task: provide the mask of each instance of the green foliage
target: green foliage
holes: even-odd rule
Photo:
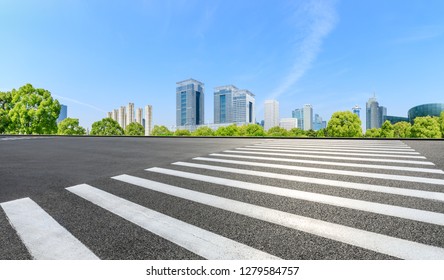
[[[191,136],[191,132],[189,130],[185,129],[180,129],[178,130],[177,130],[174,132],[174,136]]]
[[[328,134],[327,129],[323,129],[325,128],[318,130],[316,134],[316,137],[319,138],[324,138],[328,136]]]
[[[393,125],[394,133],[394,137],[397,138],[407,138],[411,137],[411,124],[408,122],[399,122]]]
[[[372,129],[368,129],[365,134],[365,137],[370,138],[380,138],[381,136],[381,129],[373,128]]]
[[[288,136],[288,131],[282,127],[276,126],[271,128],[267,131],[267,136],[278,137],[283,137]]]
[[[58,101],[53,99],[49,91],[42,89],[35,89],[31,84],[27,84],[16,90],[14,89],[10,92],[4,92],[0,93],[0,133],[17,134],[57,134],[57,125],[56,121],[59,115],[61,107]]]
[[[124,135],[124,131],[116,121],[110,118],[105,118],[100,121],[98,121],[92,124],[92,129],[90,133],[91,135],[106,136],[119,136]]]
[[[240,133],[239,128],[236,124],[230,124],[232,125],[221,127],[219,127],[215,132],[215,136],[239,136]]]
[[[139,123],[135,122],[131,122],[133,123],[128,124],[125,129],[125,135],[130,136],[144,136],[145,134],[145,130],[143,126]]]
[[[327,128],[329,136],[336,137],[361,137],[362,135],[361,120],[357,115],[353,113],[348,111],[342,112],[335,112],[332,116],[328,124]]]
[[[380,137],[383,138],[393,138],[394,136],[394,130],[393,126],[390,121],[386,120],[383,124],[380,131]]]
[[[262,126],[261,126],[257,124],[249,124],[247,125],[243,125],[240,127],[239,128],[239,135],[242,136],[265,136],[266,134]]]
[[[442,112],[441,112],[439,120],[441,131],[442,136],[444,139],[444,111]]]
[[[315,138],[317,137],[317,132],[312,129],[311,129],[307,131],[306,130],[306,134],[308,137]]]
[[[442,134],[441,133],[441,128],[439,122],[439,118],[435,117],[425,116],[427,117],[419,117],[415,118],[414,123],[411,129],[411,137],[416,138],[441,138]]]
[[[151,135],[156,136],[171,136],[174,134],[164,126],[161,126],[155,125],[151,133]]]
[[[288,133],[289,136],[296,137],[303,137],[307,136],[305,131],[299,128],[292,128]]]
[[[214,136],[214,132],[211,128],[204,126],[202,126],[195,130],[192,134],[192,136]]]
[[[78,119],[70,118],[66,118],[58,124],[58,130],[57,134],[60,135],[84,135],[86,134],[86,130],[82,127],[79,125],[79,121]]]

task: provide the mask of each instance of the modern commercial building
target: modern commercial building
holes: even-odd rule
[[[408,111],[408,118],[411,123],[413,123],[416,117],[433,116],[439,117],[442,111],[443,113],[444,109],[444,103],[431,103],[429,104],[425,104],[416,106],[412,108]]]
[[[317,114],[315,114],[313,125],[313,130],[317,131],[321,129],[325,129],[327,125],[326,121],[323,121],[322,117],[321,117]]]
[[[236,87],[232,85],[228,85],[226,86],[216,87],[214,91],[214,124],[225,123],[255,123],[255,96],[250,91],[246,90],[240,90]]]
[[[298,120],[295,118],[282,118],[279,125],[280,127],[286,129],[286,130],[290,130],[298,127]]]
[[[145,105],[145,136],[149,136],[151,135],[152,127],[152,107],[151,105],[147,105],[146,107]]]
[[[203,83],[193,79],[189,79],[184,81],[178,82],[176,84],[176,126],[196,126],[204,123],[204,85]]]
[[[360,107],[357,105],[356,105],[352,108],[352,112],[358,116],[359,118],[360,116],[361,107]]]
[[[304,130],[309,130],[313,129],[313,109],[312,105],[308,104],[307,104],[303,107],[304,125]]]
[[[266,100],[264,104],[264,128],[267,132],[270,128],[277,126],[279,126],[279,102],[275,100]]]
[[[295,109],[293,112],[292,110],[292,118],[296,118],[297,119],[298,123],[297,127],[303,130],[304,130],[304,112],[303,108],[299,109]]]
[[[375,96],[371,98],[370,98],[366,104],[366,129],[379,128],[381,128],[384,118],[387,114],[387,109],[384,107],[379,105]]]
[[[61,104],[61,108],[59,116],[57,119],[57,123],[59,123],[65,119],[67,118],[67,105],[65,105]]]
[[[399,122],[409,122],[409,118],[396,116],[384,116],[383,121],[383,123],[388,120],[391,124],[395,124]]]

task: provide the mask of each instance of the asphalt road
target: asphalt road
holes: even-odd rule
[[[0,259],[91,259],[272,259],[444,259],[444,141],[273,139],[163,138],[25,137],[9,137],[0,139]]]

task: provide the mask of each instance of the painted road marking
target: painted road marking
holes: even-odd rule
[[[206,161],[222,163],[226,163],[247,166],[251,166],[272,168],[288,170],[308,172],[320,173],[336,175],[341,175],[359,177],[376,178],[374,179],[393,180],[429,184],[444,185],[444,180],[431,178],[397,175],[374,173],[341,170],[333,169],[313,168],[311,167],[295,166],[276,164],[232,160],[228,160],[212,158],[201,157],[197,157],[192,160]]]
[[[245,147],[251,148],[255,148],[259,147],[264,148],[281,148],[291,150],[317,151],[328,151],[349,152],[364,152],[370,154],[394,154],[413,155],[417,155],[421,154],[419,152],[401,151],[388,151],[374,150],[370,150],[360,151],[355,149],[333,148],[318,147],[314,148],[298,147],[290,147],[278,145],[273,145],[267,144],[265,145],[253,145],[247,146]]]
[[[124,182],[152,190],[199,203],[264,221],[330,239],[377,252],[404,259],[444,259],[444,249],[437,247],[397,238],[341,225],[288,213],[268,208],[198,192],[128,175],[121,175],[111,178]]]
[[[385,215],[401,218],[444,226],[444,214],[434,212],[396,206],[346,198],[296,190],[246,182],[211,176],[203,175],[180,171],[155,167],[145,170],[153,172],[211,183],[242,189],[280,196],[308,201],[331,205]]]
[[[147,208],[88,185],[86,184],[79,185],[67,188],[67,190],[109,211],[149,231],[190,251],[207,259],[220,260],[235,259],[280,259],[274,256],[240,243],[216,234]]]
[[[3,203],[0,204],[7,216],[9,221],[34,259],[43,260],[47,259],[60,260],[82,260],[89,259],[93,260],[99,258],[48,214],[37,204],[29,198],[25,198]]]
[[[330,150],[332,149],[336,150],[340,149],[344,151],[349,150],[367,152],[376,152],[385,151],[382,153],[389,153],[394,152],[392,153],[413,152],[417,152],[411,148],[394,148],[372,147],[351,146],[347,145],[342,146],[332,145],[298,145],[292,144],[282,144],[268,143],[266,144],[254,144],[255,147],[271,147],[288,148],[311,149],[315,149],[317,150],[322,149],[326,149]]]
[[[419,168],[408,167],[398,166],[378,165],[362,164],[351,163],[333,162],[324,161],[302,160],[281,158],[267,157],[249,156],[239,155],[225,154],[213,153],[209,155],[211,156],[237,158],[253,159],[262,160],[276,161],[296,163],[302,163],[323,165],[334,166],[350,167],[359,168],[364,168],[384,170],[393,170],[413,172],[431,173],[440,174],[444,174],[444,171],[439,169]]]
[[[407,196],[439,201],[444,202],[444,193],[418,190],[397,188],[384,186],[350,182],[316,178],[282,174],[267,172],[249,170],[202,164],[198,164],[186,162],[174,162],[173,165],[183,166],[224,172],[255,176],[298,182],[322,185],[343,188],[355,189],[359,190],[376,192]]]

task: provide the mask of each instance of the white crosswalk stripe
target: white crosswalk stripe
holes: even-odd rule
[[[220,197],[173,186],[145,179],[127,175],[114,176],[114,179],[145,188],[199,203],[264,221],[320,236],[392,256],[405,259],[444,259],[444,248],[427,245],[384,235],[344,226],[289,213]]]
[[[208,259],[218,260],[239,259],[279,259],[279,258],[221,236],[199,228],[155,211],[149,209],[136,204],[85,184],[67,188],[67,190],[113,213],[154,233],[195,253]]]
[[[70,260],[97,259],[99,258],[85,246],[41,208],[35,202],[28,198],[24,198],[18,200],[2,203],[0,204],[7,216],[11,224],[15,229],[34,259],[43,260],[51,259],[56,260]]]
[[[443,236],[437,233],[444,228],[444,172],[426,158],[401,141],[323,140],[282,140],[272,140],[179,161],[164,166],[144,168],[147,172],[134,174],[130,172],[86,184],[82,184],[66,188],[66,196],[73,197],[95,210],[92,215],[100,219],[100,215],[106,214],[153,237],[163,239],[167,244],[207,259],[278,259],[283,257],[266,244],[266,237],[255,236],[255,244],[246,232],[249,224],[244,221],[251,221],[275,230],[286,230],[308,238],[345,246],[355,246],[354,250],[404,259],[444,259]],[[9,223],[34,259],[98,259],[95,253],[81,242],[89,236],[74,236],[30,198],[0,203]],[[239,232],[231,236],[215,225],[221,218],[195,221],[189,217],[194,215],[203,218],[210,209],[214,216],[229,217],[236,221]],[[421,238],[410,234],[410,229],[427,229]],[[170,210],[168,204],[172,201],[181,205],[179,212]],[[349,221],[359,217],[369,217],[369,223]],[[307,209],[319,209],[319,213],[308,213]],[[285,245],[288,240],[277,240]],[[190,216],[181,216],[180,211]],[[392,225],[394,230],[385,230]],[[290,206],[277,205],[282,202]],[[332,218],[330,211],[338,218]],[[163,197],[157,203],[157,197]]]

